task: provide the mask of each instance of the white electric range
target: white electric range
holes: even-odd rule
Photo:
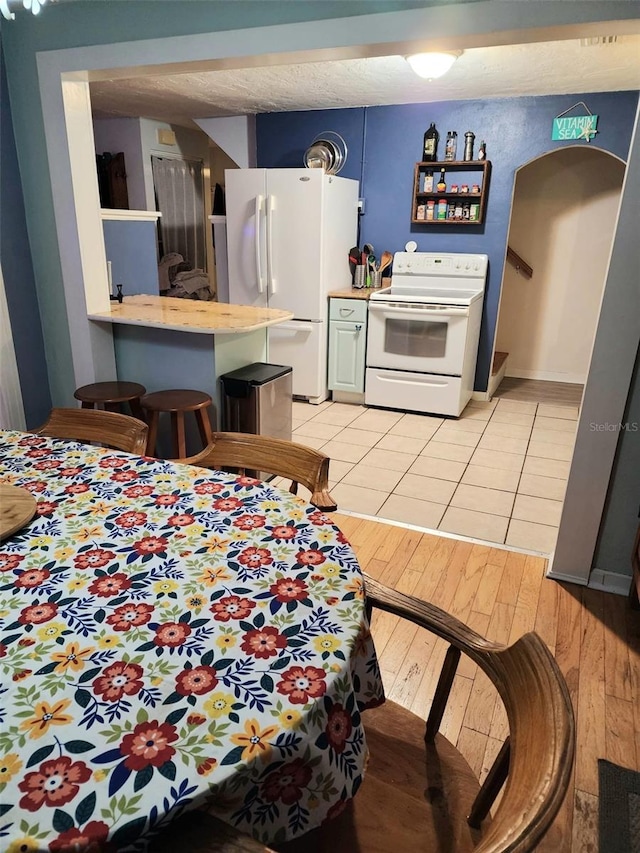
[[[371,295],[369,305],[365,390],[365,404],[458,417],[472,396],[482,313],[482,306],[488,266],[488,256],[480,254],[397,252],[394,257],[391,286]]]

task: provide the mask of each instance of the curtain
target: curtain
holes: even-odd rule
[[[188,264],[193,268],[206,270],[205,227],[205,216],[203,194],[203,167],[201,162],[172,158],[166,158],[151,156],[154,184],[158,210],[162,213],[159,224],[163,255],[175,252],[180,253]]]
[[[0,267],[0,428],[7,429],[25,430],[26,425],[22,397],[8,309],[6,300],[3,276]]]

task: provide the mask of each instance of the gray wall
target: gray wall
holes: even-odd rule
[[[40,316],[24,210],[24,206],[3,57],[0,52],[0,260],[2,268],[27,427],[39,426],[46,418],[51,406],[51,401]]]

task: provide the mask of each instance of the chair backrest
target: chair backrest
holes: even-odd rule
[[[328,490],[329,459],[325,454],[301,444],[265,436],[242,433],[220,432],[213,434],[212,442],[198,455],[181,461],[200,467],[221,469],[232,468],[243,472],[247,470],[263,471],[292,480],[290,491],[296,495],[298,482],[311,492],[310,502],[323,511],[336,511],[336,504]]]
[[[388,588],[365,575],[367,609],[380,608],[428,630],[450,643],[450,648],[468,655],[490,678],[503,701],[509,722],[508,771],[505,790],[492,821],[473,853],[522,853],[533,850],[556,816],[568,789],[575,747],[575,724],[571,702],[565,681],[552,655],[537,634],[530,632],[508,647],[486,640],[461,622],[438,608],[414,597]],[[447,694],[455,673],[455,662],[451,670],[440,677]],[[441,705],[438,726],[443,708],[442,697],[435,697],[433,703]],[[489,797],[493,801],[499,787]]]
[[[148,428],[146,424],[135,418],[122,414],[99,410],[75,408],[54,408],[44,425],[34,432],[41,435],[55,438],[72,440],[88,443],[94,443],[140,455],[145,454]]]

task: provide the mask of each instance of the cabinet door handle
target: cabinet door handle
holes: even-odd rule
[[[362,329],[362,325],[360,324],[356,324],[355,326],[355,330],[358,332],[360,332]]]
[[[354,313],[354,309],[350,309],[342,308],[340,309],[339,309],[342,316],[348,316]]]

